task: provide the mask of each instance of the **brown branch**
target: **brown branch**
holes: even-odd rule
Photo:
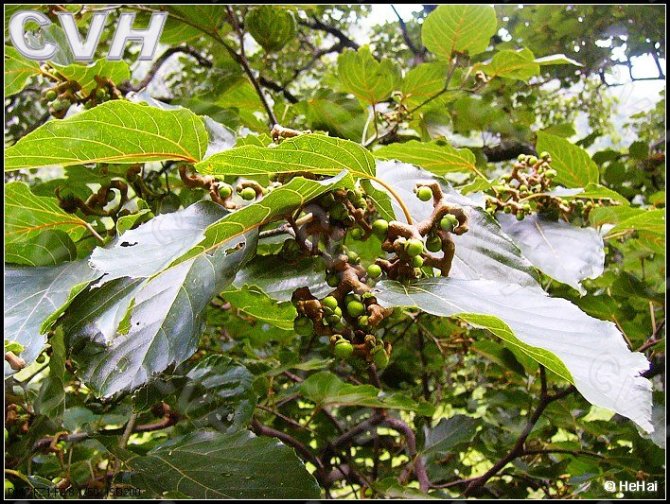
[[[482,150],[486,157],[488,162],[498,162],[516,159],[520,154],[537,155],[537,153],[533,145],[515,140],[510,139],[508,140],[502,140],[497,146],[484,146]]]
[[[357,50],[360,46],[346,35],[342,31],[335,27],[327,25],[314,16],[313,15],[312,22],[301,20],[298,23],[309,28],[326,32],[336,37],[344,47],[348,47]]]
[[[517,439],[511,450],[494,464],[485,474],[472,480],[466,488],[463,495],[466,496],[474,491],[481,489],[489,479],[493,477],[509,463],[516,458],[524,455],[525,451],[524,446],[527,439],[547,407],[553,402],[562,398],[568,395],[576,390],[573,385],[560,392],[550,396],[547,391],[546,371],[542,365],[540,368],[541,390],[540,400],[537,406],[528,419],[522,432]]]
[[[422,61],[424,56],[426,52],[425,48],[417,48],[409,36],[407,26],[405,22],[393,4],[391,6],[398,20],[402,33],[403,39],[410,50],[415,56],[417,63]]]
[[[185,45],[185,46],[172,47],[166,50],[153,64],[143,79],[135,86],[130,85],[123,87],[124,91],[139,91],[148,85],[153,79],[163,64],[173,55],[179,53],[188,54],[198,61],[201,66],[208,68],[212,68],[212,63],[193,47]]]
[[[250,427],[252,431],[258,435],[277,438],[285,444],[292,447],[307,461],[308,461],[317,467],[318,479],[323,479],[322,471],[324,470],[324,466],[320,459],[317,457],[302,443],[288,434],[262,424],[257,419],[253,419]]]

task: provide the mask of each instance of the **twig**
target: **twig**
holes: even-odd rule
[[[327,25],[314,16],[313,15],[311,23],[302,19],[298,23],[309,28],[326,32],[338,38],[340,42],[343,46],[357,50],[360,46],[341,31],[338,28]]]
[[[423,57],[424,51],[417,48],[414,44],[409,36],[406,23],[405,22],[393,4],[391,6],[398,20],[405,43],[413,54],[418,57]]]

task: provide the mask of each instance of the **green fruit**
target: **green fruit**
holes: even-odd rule
[[[524,184],[523,184],[519,186],[518,190],[521,192],[527,192],[528,190],[528,186]]]
[[[336,298],[333,296],[326,296],[321,302],[322,306],[325,307],[332,309],[330,310],[335,310],[338,306],[338,302]]]
[[[540,157],[545,160],[550,157],[550,153],[546,151],[544,151],[540,153]]]
[[[517,211],[516,216],[517,220],[521,221],[522,220],[524,219],[525,215],[523,211],[522,210],[518,210],[520,211]]]
[[[423,266],[424,260],[420,255],[416,255],[418,256],[414,256],[411,261],[411,265],[416,268],[419,268]]]
[[[451,214],[447,214],[442,218],[440,222],[440,226],[443,230],[451,232],[458,224],[458,220],[455,216]]]
[[[426,249],[431,252],[439,252],[442,248],[442,241],[439,236],[433,235],[427,239],[426,244]]]
[[[104,98],[106,94],[106,93],[105,89],[101,88],[97,88],[95,92],[95,97],[100,100]]]
[[[377,369],[382,370],[386,368],[389,362],[389,357],[386,352],[383,348],[380,348],[374,352],[373,357],[373,361]]]
[[[343,316],[342,315],[342,309],[338,306],[336,306],[333,310],[333,314],[339,317]]]
[[[14,489],[14,485],[10,480],[6,479],[4,480],[5,490],[5,494],[13,494]]]
[[[326,317],[326,321],[327,321],[329,325],[335,325],[339,323],[341,319],[341,316],[339,315],[333,314]]]
[[[424,248],[421,240],[412,238],[408,240],[404,245],[405,251],[410,257],[414,257],[420,255],[423,251]]]
[[[233,188],[228,184],[221,184],[219,187],[219,194],[222,199],[225,199],[231,196],[233,192]]]
[[[526,161],[526,155],[524,154],[520,154],[517,159],[518,159],[519,162],[523,162]]]
[[[367,207],[367,201],[364,199],[366,198],[361,197],[353,202],[353,203],[356,208],[363,209]]]
[[[534,165],[538,162],[538,158],[534,156],[531,156],[527,158],[527,163],[530,165]]]
[[[362,302],[356,301],[351,301],[346,305],[347,313],[352,317],[357,317],[363,315],[366,311],[365,307]]]
[[[346,324],[344,320],[344,319],[341,318],[333,327],[334,330],[337,331],[342,332],[346,328]]]
[[[354,264],[358,264],[360,261],[360,256],[355,252],[350,250],[346,253],[348,260],[349,263]]]
[[[363,315],[358,317],[357,322],[360,327],[367,327],[369,324],[369,317],[365,315]]]
[[[428,201],[433,198],[432,197],[432,192],[430,188],[425,186],[422,186],[417,189],[416,194],[419,199],[424,202]]]
[[[350,293],[345,296],[345,304],[347,304],[353,301],[359,301],[359,302],[363,299],[358,294],[352,293]]]
[[[334,350],[336,357],[343,359],[347,359],[351,357],[353,353],[353,345],[348,341],[343,339],[338,341],[335,345]]]
[[[294,320],[294,329],[297,334],[301,336],[310,336],[313,331],[313,324],[312,320],[307,317],[299,317]]]
[[[523,210],[527,213],[529,213],[532,209],[531,205],[527,203],[523,205]]]
[[[361,240],[364,234],[364,232],[360,227],[359,229],[358,227],[351,230],[350,234],[353,240]]]
[[[367,274],[369,278],[375,279],[381,276],[382,274],[382,269],[379,265],[375,264],[372,264],[368,266],[367,270]]]
[[[503,212],[507,214],[510,214],[512,212],[512,208],[510,206],[506,206],[503,208]]]
[[[381,219],[376,219],[372,224],[372,229],[373,233],[381,239],[385,239],[387,235],[389,224],[387,220]]]
[[[256,191],[251,187],[246,187],[240,191],[239,194],[241,198],[245,200],[250,201],[256,198]]]
[[[545,177],[551,179],[557,176],[557,171],[553,169],[548,169],[545,173]]]
[[[46,92],[45,97],[48,101],[52,101],[56,99],[57,97],[58,96],[56,91],[52,89],[50,89]]]
[[[332,219],[341,221],[347,218],[349,215],[347,207],[341,202],[334,205],[330,210],[329,214]]]
[[[335,287],[339,285],[339,278],[336,276],[338,275],[328,275],[326,279],[327,284],[331,287]]]

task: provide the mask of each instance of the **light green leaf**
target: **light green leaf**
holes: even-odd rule
[[[257,7],[251,9],[245,16],[245,27],[256,41],[268,52],[276,52],[280,50],[295,37],[296,31],[296,22],[292,14],[286,10],[273,6],[266,5]]]
[[[407,286],[393,281],[380,281],[373,290],[378,301],[384,306],[404,306],[417,307],[436,316],[455,316],[475,326],[488,329],[508,344],[516,347],[557,375],[573,383],[584,397],[593,404],[611,409],[632,420],[647,432],[653,430],[651,422],[651,382],[639,375],[650,366],[643,354],[631,352],[615,324],[590,317],[565,299],[551,298],[538,287],[524,287],[510,283],[484,280],[467,280],[440,277],[423,279]]]
[[[10,182],[5,185],[5,252],[9,257],[8,262],[36,265],[56,264],[65,251],[71,250],[71,246],[57,234],[42,235],[47,230],[64,232],[73,241],[80,239],[87,231],[87,223],[75,215],[66,212],[59,207],[57,199],[52,197],[41,197],[32,193],[28,185],[22,182]],[[40,254],[41,260],[36,256],[37,250],[27,250],[26,246],[41,247],[47,256]],[[53,248],[53,261],[49,260],[48,253]]]
[[[665,210],[661,209],[646,209],[620,206],[618,207],[604,207],[596,208],[589,214],[589,218],[592,224],[598,226],[610,223],[615,225],[607,231],[606,238],[632,231],[645,231],[663,238],[665,237]]]
[[[600,199],[613,201],[621,205],[626,206],[630,205],[629,200],[617,192],[613,190],[598,184],[589,184],[584,188],[568,189],[562,188],[558,188],[550,192],[549,194],[559,196],[564,199],[583,199],[600,200]]]
[[[5,263],[21,264],[31,266],[54,266],[63,262],[76,260],[77,256],[77,249],[75,244],[67,233],[61,230],[55,229],[51,229],[42,232],[32,237],[27,240],[5,245]]]
[[[5,82],[4,89],[4,96],[7,98],[23,90],[30,78],[41,73],[39,62],[25,58],[13,47],[5,46],[4,62],[5,66],[4,75]]]
[[[543,218],[536,214],[531,215],[519,222],[515,216],[499,212],[496,217],[505,233],[510,236],[526,258],[536,267],[552,278],[575,288],[583,295],[587,292],[580,284],[583,279],[599,277],[604,271],[605,252],[603,239],[595,229],[577,227],[563,221],[554,221]]]
[[[436,175],[441,176],[453,172],[470,172],[485,179],[486,177],[477,169],[475,155],[467,148],[458,149],[453,147],[443,140],[434,140],[430,142],[420,142],[416,140],[403,143],[396,143],[384,146],[374,151],[374,156],[381,159],[393,159],[418,166]]]
[[[35,404],[35,409],[37,413],[54,419],[62,416],[65,408],[65,371],[66,351],[63,331],[57,330],[49,341],[52,351],[49,361],[49,373],[42,383]]]
[[[96,277],[100,275],[89,267],[86,260],[66,263],[53,267],[43,267],[5,266],[5,339],[20,343],[25,349],[21,356],[28,364],[32,363],[42,350],[46,340],[44,334],[53,322],[69,304],[74,296]],[[13,372],[5,362],[5,376]]]
[[[493,7],[489,5],[441,5],[431,12],[423,23],[421,35],[424,46],[431,52],[441,59],[450,60],[455,52],[467,53],[472,56],[482,52],[487,49],[491,37],[496,33],[497,25],[496,13]]]
[[[320,407],[325,407],[338,405],[376,407],[414,411],[423,416],[431,416],[434,409],[432,405],[423,402],[419,403],[399,393],[387,394],[372,385],[354,385],[344,382],[334,374],[327,371],[323,371],[312,375],[302,382],[300,386],[300,392],[308,399],[314,402]]]
[[[283,141],[280,145],[272,147],[262,147],[254,145],[248,145],[227,150],[214,155],[196,164],[196,168],[200,173],[221,176],[231,175],[249,177],[260,175],[288,173],[310,173],[316,175],[336,175],[345,169],[357,177],[375,176],[375,164],[374,159],[367,150],[358,144],[350,141],[318,134],[305,134]]]
[[[284,330],[293,331],[293,324],[294,320],[297,316],[297,312],[294,306],[289,302],[278,303],[272,299],[265,293],[259,289],[254,287],[244,287],[240,289],[227,289],[221,293],[225,300],[229,302],[234,308],[246,315]]]
[[[56,70],[68,80],[75,81],[80,84],[83,92],[87,95],[98,86],[95,77],[99,77],[106,78],[117,84],[130,79],[130,72],[128,64],[124,61],[113,61],[105,59],[100,59],[89,65],[75,64],[65,65],[51,64]]]
[[[538,152],[547,151],[551,154],[552,160],[551,165],[558,173],[555,179],[556,183],[565,185],[567,187],[586,187],[589,183],[598,184],[599,178],[599,171],[597,166],[586,151],[580,147],[571,143],[563,138],[540,131],[537,134],[537,139],[536,148]]]
[[[348,50],[340,54],[338,58],[338,78],[343,89],[353,94],[362,102],[368,105],[373,105],[382,101],[389,97],[398,86],[400,82],[400,72],[397,66],[389,59],[385,59],[379,62],[373,57],[368,47],[364,46],[358,49],[358,51]]]
[[[540,66],[536,61],[532,51],[526,48],[517,51],[509,50],[503,50],[496,53],[493,57],[490,63],[481,67],[491,78],[498,77],[527,81],[534,76],[539,75],[540,71]]]
[[[431,62],[418,65],[410,70],[403,79],[401,90],[404,96],[403,100],[410,108],[418,105],[442,91],[446,83],[446,76],[448,68],[444,62]]]
[[[244,430],[229,434],[205,430],[173,438],[142,455],[118,448],[113,438],[106,443],[111,452],[122,460],[125,466],[140,477],[139,487],[146,490],[151,497],[159,498],[170,492],[198,499],[317,499],[321,496],[319,486],[292,449],[285,446],[275,439],[267,437],[256,437],[248,431]]]
[[[154,161],[177,160],[195,163],[203,157],[208,143],[208,138],[202,119],[186,109],[164,110],[123,100],[113,100],[63,120],[52,120],[22,138],[14,145],[5,150],[5,171],[56,165],[63,166],[92,163],[113,163],[130,164]]]

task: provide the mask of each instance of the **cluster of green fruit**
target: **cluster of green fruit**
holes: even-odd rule
[[[258,191],[254,187],[241,185],[237,185],[237,191],[238,195],[245,201],[251,201],[256,199],[258,195]],[[219,195],[224,201],[232,196],[234,191],[233,187],[229,184],[225,183],[220,183],[218,187],[219,191]]]
[[[98,104],[112,99],[114,96],[110,91],[107,84],[103,83],[94,88],[86,97],[80,97],[81,86],[75,81],[71,81],[67,80],[43,91],[43,101],[47,104],[50,115],[56,118],[62,119],[73,104],[82,103],[85,109],[90,109]]]
[[[542,152],[539,157],[521,154],[513,165],[511,173],[505,175],[500,178],[499,183],[492,185],[494,195],[487,198],[486,207],[487,212],[492,215],[500,211],[509,214],[514,214],[518,220],[522,220],[533,211],[530,201],[538,204],[546,194],[558,172],[551,168],[551,155],[547,152]]]

